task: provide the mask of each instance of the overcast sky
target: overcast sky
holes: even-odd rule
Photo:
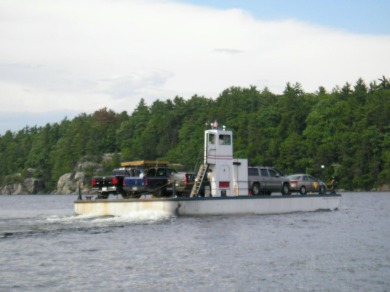
[[[88,114],[105,107],[118,112],[127,111],[130,115],[142,97],[150,105],[156,100],[172,99],[177,95],[188,99],[195,94],[215,98],[225,89],[234,86],[247,87],[253,85],[260,89],[267,87],[274,93],[281,93],[287,82],[300,82],[306,92],[313,92],[323,85],[329,92],[337,85],[342,86],[347,82],[354,84],[361,76],[367,84],[383,76],[390,77],[390,0],[294,0],[223,1],[114,0],[0,0],[0,136],[8,130],[15,132],[27,126],[43,126],[47,123],[61,122],[65,117],[71,119],[83,112]]]

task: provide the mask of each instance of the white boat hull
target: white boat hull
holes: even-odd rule
[[[293,195],[291,196],[250,196],[228,197],[196,198],[168,198],[136,199],[93,200],[78,200],[74,202],[75,213],[79,215],[104,216],[114,216],[135,215],[145,212],[153,212],[170,216],[195,216],[218,215],[270,214],[278,214],[296,212],[305,212],[323,210],[336,210],[340,207],[341,195],[311,195],[305,196]]]

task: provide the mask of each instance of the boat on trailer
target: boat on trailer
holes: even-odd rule
[[[74,203],[75,213],[80,215],[103,216],[114,216],[135,215],[147,212],[153,212],[170,216],[191,216],[224,215],[267,214],[278,214],[296,212],[305,212],[323,210],[338,210],[341,200],[341,195],[334,194],[293,195],[251,196],[248,187],[248,159],[233,159],[233,132],[219,127],[215,121],[211,129],[205,131],[204,142],[204,161],[200,167],[193,187],[189,197],[176,197],[174,192],[171,198],[157,198],[150,195],[143,195],[137,199],[112,198],[108,199],[92,199],[91,195],[84,198],[80,195]]]

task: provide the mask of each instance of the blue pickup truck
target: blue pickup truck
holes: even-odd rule
[[[170,196],[172,193],[167,191],[167,186],[171,175],[177,171],[172,168],[168,167],[168,162],[160,161],[152,161],[140,160],[142,161],[122,162],[121,165],[127,167],[131,167],[134,171],[133,170],[134,175],[130,176],[125,176],[123,180],[123,192],[122,196],[125,198],[138,198],[143,194],[150,193],[157,197],[163,197]]]

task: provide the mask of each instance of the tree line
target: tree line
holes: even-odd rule
[[[390,82],[385,76],[367,85],[361,78],[353,85],[348,83],[329,92],[322,86],[314,93],[305,93],[300,83],[287,83],[283,94],[274,94],[266,88],[259,90],[253,86],[248,88],[232,87],[225,90],[215,99],[196,95],[187,100],[178,96],[164,101],[158,100],[149,105],[141,98],[135,110],[130,114],[126,111],[118,113],[105,107],[91,114],[82,113],[70,121],[65,117],[61,122],[38,127],[26,127],[16,132],[8,131],[0,137],[0,186],[15,183],[29,176],[44,180],[48,193],[55,188],[59,177],[65,173],[72,172],[77,164],[83,161],[101,163],[107,172],[119,165],[121,161],[162,159],[181,164],[188,170],[196,171],[202,162],[204,130],[215,120],[233,131],[235,158],[248,158],[250,165],[263,165],[274,166],[287,174],[301,172],[310,173],[325,180],[336,175],[340,187],[351,190],[369,190],[390,182]],[[112,153],[114,158],[111,162],[101,161],[104,153]],[[89,178],[95,174],[92,167],[88,174]]]

